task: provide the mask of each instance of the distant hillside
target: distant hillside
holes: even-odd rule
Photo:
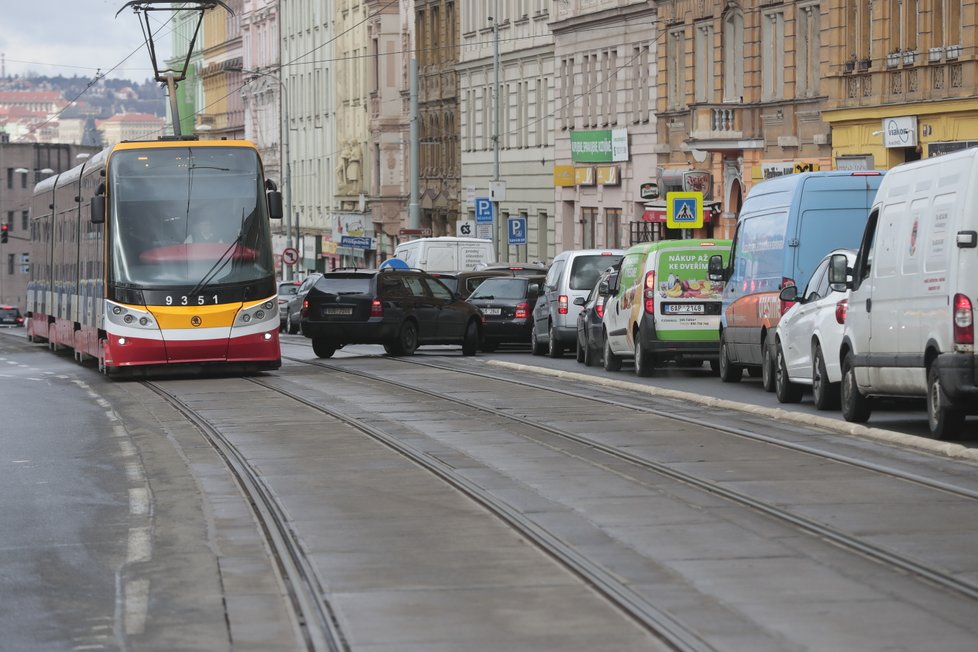
[[[78,98],[75,107],[78,113],[103,119],[119,113],[145,113],[160,116],[165,116],[165,94],[160,84],[150,80],[141,82],[119,79],[103,79],[91,86],[91,77],[53,77],[37,76],[35,77],[10,77],[0,79],[0,90],[51,90],[60,91],[65,99],[70,101]]]

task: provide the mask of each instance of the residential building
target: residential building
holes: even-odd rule
[[[292,225],[299,237],[296,242],[300,253],[299,269],[324,269],[325,262],[322,243],[332,239],[331,206],[336,190],[334,173],[336,161],[334,90],[335,33],[335,14],[325,2],[311,1],[282,0],[279,9],[282,71],[280,75],[287,97],[288,110],[285,122],[289,131],[290,146]]]
[[[240,18],[244,0],[226,0],[225,4],[232,10],[227,12],[220,5],[204,13],[202,50],[203,64],[201,75],[204,92],[204,104],[199,110],[198,130],[207,132],[208,137],[215,138],[242,139],[244,135],[244,114],[241,90],[243,84],[243,47],[241,35]]]
[[[102,141],[105,147],[110,147],[121,142],[129,140],[154,140],[170,132],[164,118],[152,114],[134,113],[115,114],[104,120],[96,120],[96,126],[102,137]]]
[[[431,231],[433,236],[456,234],[456,224],[460,214],[460,161],[458,103],[458,74],[455,68],[459,61],[458,40],[460,32],[456,0],[414,0],[416,56],[419,72],[419,104],[420,162],[419,166],[420,200],[420,226]]]
[[[369,20],[367,24],[369,55],[367,71],[369,130],[367,147],[372,165],[368,196],[369,220],[373,226],[378,261],[392,254],[401,229],[409,226],[409,208],[410,68],[414,55],[414,13],[412,0],[393,4],[380,0],[366,0],[365,5]]]
[[[460,105],[458,125],[461,149],[461,190],[464,196],[461,213],[470,223],[476,220],[475,197],[490,198],[490,182],[498,181],[505,186],[505,197],[494,203],[498,211],[494,225],[476,226],[476,234],[486,228],[496,242],[497,255],[501,261],[551,260],[555,254],[554,188],[553,179],[554,151],[554,36],[548,26],[551,3],[547,0],[501,0],[497,2],[461,3],[458,76]],[[507,222],[510,217],[526,219],[525,244],[510,246]],[[499,100],[495,103],[496,79],[495,53],[498,44]]]
[[[881,0],[871,3],[853,0],[826,0],[827,20],[822,33],[827,100],[823,118],[831,127],[832,156],[835,167],[852,169],[889,168],[901,163],[978,145],[978,53],[974,47],[978,39],[978,2],[974,0]]]
[[[244,110],[244,137],[256,144],[262,159],[266,176],[276,181],[281,188],[283,184],[283,157],[282,100],[280,72],[278,6],[279,0],[253,0],[245,4],[240,18],[241,25],[244,77],[241,92]]]
[[[646,0],[570,0],[550,5],[552,31],[555,38],[554,148],[555,220],[555,252],[576,248],[613,248],[627,246],[632,239],[650,239],[654,234],[633,225],[644,226],[647,211],[648,189],[655,183],[660,151],[655,112],[657,81],[662,75],[656,71],[656,9]]]

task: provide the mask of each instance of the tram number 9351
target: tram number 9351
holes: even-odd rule
[[[177,297],[171,295],[167,295],[164,300],[166,306],[179,305],[183,306],[194,305],[203,306],[211,303],[218,304],[218,295],[215,294],[209,297],[205,295],[198,295],[195,297],[189,297],[185,295]]]

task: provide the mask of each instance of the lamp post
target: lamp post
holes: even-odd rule
[[[288,102],[286,86],[279,76],[266,72],[241,68],[231,68],[230,70],[241,72],[251,76],[245,83],[249,83],[258,77],[266,77],[272,79],[280,85],[280,107],[281,117],[280,122],[282,151],[280,155],[283,167],[282,185],[285,192],[286,206],[286,244],[288,248],[293,248],[292,223],[292,200],[289,145]],[[292,275],[292,266],[283,266],[284,280],[290,280]]]

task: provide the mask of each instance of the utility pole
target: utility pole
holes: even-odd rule
[[[410,190],[408,224],[410,229],[420,229],[419,203],[419,128],[418,83],[418,64],[416,58],[411,58],[409,66],[409,164]]]
[[[500,66],[499,43],[499,0],[495,0],[495,16],[491,17],[494,41],[493,48],[493,70],[494,74],[493,99],[493,181],[497,183],[500,179],[500,164],[499,155],[500,141]],[[501,244],[499,236],[499,224],[500,216],[498,199],[493,195],[493,220],[492,239],[497,258],[501,260],[500,251]],[[506,257],[508,261],[508,251]]]

